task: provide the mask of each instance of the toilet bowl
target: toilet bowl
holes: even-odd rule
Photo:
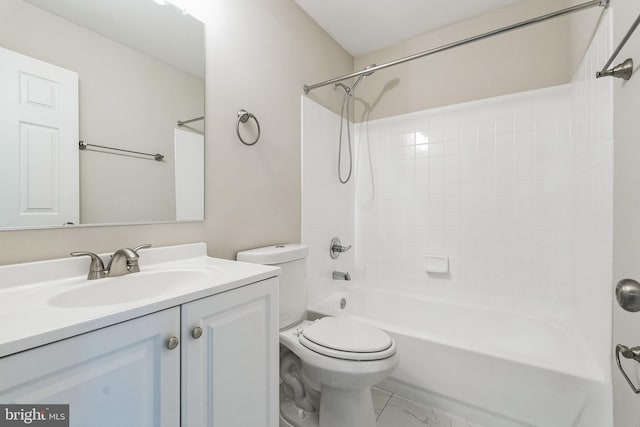
[[[320,391],[319,427],[336,427],[340,426],[359,427],[372,427],[376,425],[370,387],[387,378],[398,364],[394,341],[381,331],[347,319],[326,317],[313,322],[306,321],[280,332],[280,342],[300,358],[305,382],[309,386]],[[355,336],[352,342],[357,345],[344,345],[350,333],[357,330],[362,332],[368,329],[380,338],[386,338],[375,343],[379,349],[368,352],[372,346],[368,347]],[[319,328],[324,333],[334,329],[339,339],[332,340],[318,333]],[[325,338],[320,344],[317,337]]]
[[[312,321],[302,320],[306,305],[306,294],[304,282],[307,247],[303,245],[276,245],[237,253],[237,261],[274,265],[282,268],[280,279],[280,343],[299,358],[301,367],[301,384],[310,391],[319,391],[320,397],[316,417],[308,417],[306,412],[299,407],[299,418],[288,416],[285,425],[331,427],[375,427],[376,423],[370,387],[387,378],[398,364],[395,342],[383,331],[371,326],[345,318],[327,317]],[[287,407],[292,408],[290,400]]]

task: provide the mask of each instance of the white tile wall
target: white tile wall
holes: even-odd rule
[[[572,83],[573,138],[572,157],[572,187],[573,203],[571,212],[573,261],[571,303],[573,319],[577,329],[585,339],[591,353],[609,384],[611,380],[611,330],[613,286],[612,282],[613,246],[613,78],[595,79],[595,74],[607,60],[613,50],[612,10],[608,9]]]
[[[569,214],[571,203],[571,135],[570,86],[563,86],[452,106],[365,123],[358,127],[358,180],[356,190],[356,249],[358,277],[370,286],[401,289],[416,293],[467,300],[492,305],[518,305],[526,309],[559,315],[565,308],[570,295],[571,271],[571,222]],[[450,256],[450,274],[427,274],[424,268],[426,254]]]
[[[332,281],[333,270],[353,272],[353,251],[343,254],[336,260],[332,260],[329,255],[330,240],[335,236],[340,238],[343,244],[352,244],[354,239],[354,179],[344,185],[338,182],[338,141],[340,117],[303,95],[302,100],[302,225],[302,242],[309,246],[309,256],[307,260],[307,277],[306,282],[309,304],[319,301],[349,285],[343,281]],[[343,176],[346,176],[346,167],[348,158],[345,135],[343,157]]]

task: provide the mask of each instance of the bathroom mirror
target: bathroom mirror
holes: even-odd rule
[[[0,230],[84,225],[145,223],[204,220],[204,24],[163,0],[0,0]]]

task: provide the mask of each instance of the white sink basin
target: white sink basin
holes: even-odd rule
[[[80,286],[68,291],[58,294],[49,300],[49,305],[64,308],[73,308],[110,305],[128,303],[150,298],[158,298],[169,292],[184,288],[191,288],[211,279],[214,275],[205,271],[189,270],[166,270],[168,271],[134,273],[117,277],[83,281]]]

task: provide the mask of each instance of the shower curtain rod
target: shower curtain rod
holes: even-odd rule
[[[540,16],[488,32],[435,48],[396,60],[379,65],[371,66],[363,70],[315,84],[311,85],[304,85],[303,90],[306,95],[312,90],[325,86],[363,75],[368,75],[376,71],[428,56],[437,53],[461,46],[525,27],[568,14],[598,6],[607,8],[609,5],[609,0],[592,0],[587,2]]]

